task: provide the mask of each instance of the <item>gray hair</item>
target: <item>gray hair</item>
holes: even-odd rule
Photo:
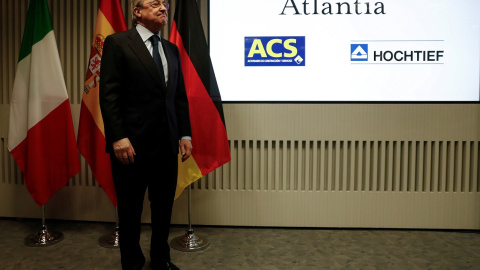
[[[143,5],[143,0],[131,0],[132,19],[132,22],[134,26],[137,25],[137,18],[134,12],[134,8],[137,7],[142,7]]]

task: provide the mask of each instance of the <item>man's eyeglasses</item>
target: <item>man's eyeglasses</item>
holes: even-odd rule
[[[149,5],[153,8],[158,8],[163,5],[166,9],[169,9],[169,3],[166,3],[158,1],[152,1],[147,3],[145,3]]]

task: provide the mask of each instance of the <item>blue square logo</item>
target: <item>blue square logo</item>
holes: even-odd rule
[[[351,61],[368,61],[368,44],[351,44]]]

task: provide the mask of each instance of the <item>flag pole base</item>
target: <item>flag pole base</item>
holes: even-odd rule
[[[99,238],[98,242],[101,247],[108,248],[119,248],[119,226],[115,226],[114,231],[113,233],[106,234]]]
[[[184,236],[179,236],[175,238],[170,242],[170,246],[174,249],[179,251],[188,252],[193,252],[202,250],[206,249],[209,245],[210,244],[208,240],[206,238],[202,238],[196,235],[195,234],[193,229],[188,229]]]
[[[108,248],[119,248],[120,246],[120,242],[118,236],[118,226],[115,226],[113,233],[110,233],[106,234],[98,239],[98,243],[101,247]]]
[[[40,231],[39,230],[37,234],[30,235],[25,238],[25,245],[31,247],[44,247],[54,245],[60,242],[64,239],[63,234],[63,233],[55,231],[48,231],[46,225],[42,225],[42,227]]]

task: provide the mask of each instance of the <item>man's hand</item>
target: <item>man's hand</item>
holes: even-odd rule
[[[113,143],[113,148],[117,159],[124,164],[134,163],[134,155],[136,155],[135,151],[128,138],[123,138]]]
[[[185,140],[180,140],[180,144],[179,142],[180,148],[180,152],[182,156],[182,162],[183,162],[188,159],[191,155],[192,147],[193,149],[192,144],[190,140],[183,139]]]

